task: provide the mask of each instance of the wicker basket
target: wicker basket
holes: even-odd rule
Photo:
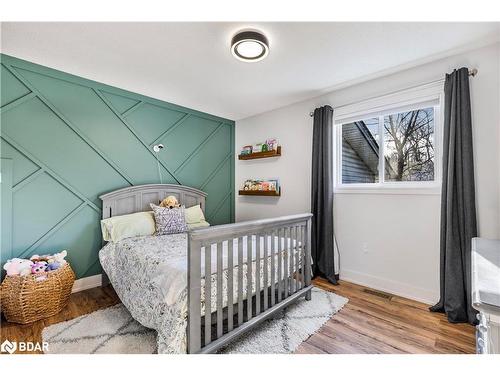
[[[31,323],[51,316],[57,314],[67,305],[75,279],[75,274],[67,262],[63,267],[53,271],[25,276],[6,276],[1,285],[1,303],[2,311],[8,321],[23,324]]]

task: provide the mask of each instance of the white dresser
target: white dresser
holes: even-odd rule
[[[475,237],[472,241],[472,301],[473,305],[479,312],[478,317],[479,323],[476,329],[476,343],[477,353],[484,354],[500,354],[500,240],[489,240]]]

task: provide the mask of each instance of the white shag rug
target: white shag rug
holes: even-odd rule
[[[44,329],[42,333],[42,340],[49,343],[49,350],[45,353],[56,354],[92,354],[96,353],[111,354],[151,354],[157,352],[156,339],[156,332],[141,325],[133,319],[128,311],[122,304],[91,313],[68,321],[52,325]],[[262,354],[292,353],[305,340],[314,333],[333,315],[337,312],[348,302],[347,298],[316,288],[312,288],[312,301],[300,299],[257,327],[245,333],[220,352],[226,354],[239,353]]]

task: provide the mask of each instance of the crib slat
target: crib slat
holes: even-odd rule
[[[240,327],[243,322],[243,237],[239,237],[238,240],[238,324]]]
[[[246,293],[247,301],[247,321],[251,319],[253,315],[252,312],[252,283],[253,285],[252,274],[253,265],[252,258],[252,254],[254,249],[254,245],[253,236],[249,235],[247,238],[247,295]]]
[[[296,227],[294,226],[290,228],[290,246],[289,267],[289,279],[290,285],[289,289],[291,294],[295,293],[296,289],[294,274],[294,263],[297,244],[296,241]]]
[[[205,346],[211,342],[211,245],[209,244],[205,246]]]
[[[262,259],[261,254],[262,246],[260,245],[260,241],[262,237],[263,236],[257,236],[257,255],[255,263],[255,297],[256,295],[255,302],[255,316],[259,315],[260,313],[260,268],[262,264]]]
[[[284,284],[284,298],[287,298],[289,294],[289,276],[288,274],[289,270],[288,265],[289,261],[290,247],[289,241],[291,236],[291,232],[290,227],[286,227],[284,230],[284,266],[283,270]]]
[[[306,247],[305,249],[306,243],[306,227],[304,226],[302,226],[302,239],[301,258],[301,265],[302,287],[305,287],[305,271],[304,273],[305,267],[305,261]]]
[[[263,283],[264,293],[263,291],[264,299],[264,308],[263,306],[264,311],[266,311],[268,307],[268,275],[269,271],[268,266],[268,256],[269,258],[268,250],[269,246],[268,245],[268,234],[264,232],[264,251],[263,270],[264,274],[263,275]]]
[[[296,228],[296,235],[297,251],[295,255],[295,266],[296,286],[296,291],[300,291],[300,256],[301,244],[300,246],[301,238],[301,228],[299,224]]]
[[[227,259],[228,261],[227,270],[228,274],[227,289],[227,297],[228,319],[228,332],[233,331],[233,320],[234,316],[233,307],[233,274],[234,270],[233,263],[233,239],[228,239],[228,255]]]
[[[302,287],[305,287],[305,262],[306,250],[307,230],[306,226],[302,226],[302,243],[301,261],[302,281]]]
[[[217,314],[216,312],[217,318],[217,338],[221,338],[223,331],[223,298],[222,294],[223,288],[222,289],[223,275],[223,255],[222,257],[223,243],[218,241],[217,246],[217,278],[216,276],[217,284]]]
[[[301,286],[301,273],[300,269],[301,265],[300,258],[302,243],[302,228],[301,226],[297,226],[297,240],[296,238],[297,243],[296,264],[296,290],[300,290]]]
[[[290,244],[289,269],[289,285],[290,295],[292,295],[295,291],[295,284],[294,271],[295,263],[296,241],[296,235],[295,226],[292,226],[290,230],[291,237]]]
[[[262,247],[260,242],[262,237],[260,235],[256,235],[256,245],[255,268],[255,293],[256,299],[255,310],[254,314],[256,316],[260,314],[260,292],[261,284],[260,280],[261,274],[260,270],[261,266],[261,251]]]
[[[305,262],[304,273],[305,281],[304,279],[305,286],[310,286],[311,284],[311,228],[311,220],[310,217],[307,221],[307,230],[305,238],[306,245],[306,249],[304,257],[305,257]],[[311,300],[311,289],[306,293],[305,300]]]
[[[282,255],[283,253],[283,249],[282,236],[284,229],[280,228],[279,230],[278,228],[278,252],[277,256],[278,278],[278,302],[281,302],[282,298],[282,263],[283,259]]]
[[[276,254],[277,246],[275,241],[276,239],[276,232],[272,230],[271,235],[270,245],[271,255],[270,261],[271,263],[271,306],[274,306],[275,302],[275,294],[276,272],[275,268],[276,260]]]
[[[299,266],[300,268],[300,237],[301,239],[300,232],[300,226],[296,226],[296,248],[297,250],[295,256],[295,269],[296,287],[296,291],[299,291],[300,289]]]

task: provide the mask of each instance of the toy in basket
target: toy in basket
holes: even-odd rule
[[[1,303],[2,311],[9,322],[25,324],[43,319],[58,313],[67,305],[75,279],[75,275],[68,262],[64,259],[67,254],[66,249],[60,253],[52,255],[33,255],[30,260],[15,258],[10,260],[2,267],[8,272],[1,285]]]

